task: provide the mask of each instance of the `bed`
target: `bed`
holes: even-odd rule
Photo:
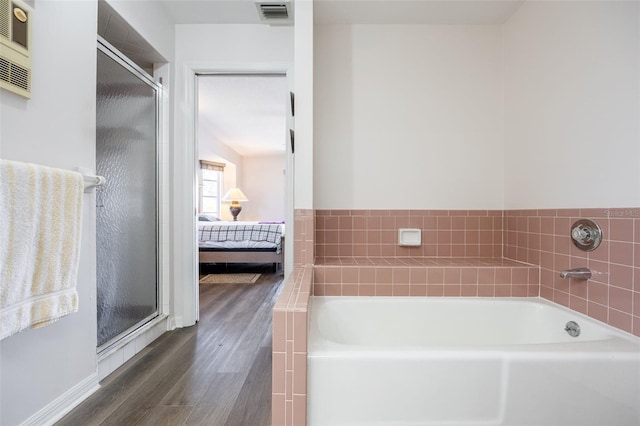
[[[240,222],[208,221],[198,220],[199,263],[272,263],[275,271],[284,264],[284,224],[271,222]]]

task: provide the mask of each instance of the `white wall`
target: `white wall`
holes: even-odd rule
[[[640,104],[639,67],[640,61],[639,2],[582,2],[526,2],[505,26],[505,194],[505,208],[637,207],[640,203]]]
[[[241,188],[249,200],[244,204],[239,220],[254,221],[285,221],[285,154],[277,155],[250,157],[244,157],[242,179],[243,183]]]
[[[243,209],[238,220],[248,221],[285,220],[285,200],[286,184],[285,180],[286,158],[285,154],[279,154],[259,156],[241,156],[225,144],[204,138],[200,138],[199,149],[199,158],[210,161],[226,163],[223,178],[222,196],[233,187],[239,187],[249,197],[249,202],[243,203]],[[229,203],[223,203],[220,216],[222,220],[230,221],[234,219],[228,209]]]
[[[313,188],[314,178],[314,97],[316,90],[314,83],[314,4],[313,0],[295,0],[295,69],[296,75],[293,90],[295,94],[295,116],[293,120],[295,124],[295,153],[293,160],[293,167],[295,187],[294,204],[294,209],[314,209],[314,192]],[[291,254],[293,250],[288,249],[286,253]],[[289,228],[289,235],[293,234]],[[285,264],[292,265],[291,261]],[[287,243],[293,239],[289,238]]]
[[[121,16],[150,44],[169,62],[173,61],[174,49],[174,25],[170,20],[160,2],[150,1],[110,0],[106,0],[117,13]]]
[[[5,91],[0,91],[0,154],[2,158],[70,169],[80,167],[95,170],[95,151],[97,2],[93,0],[37,0],[33,16],[32,99],[26,100]],[[79,311],[43,328],[25,331],[0,341],[0,425],[13,425],[28,421],[42,424],[57,416],[97,385],[96,324],[95,194],[86,194],[84,200],[83,233],[78,277]],[[135,27],[142,27],[143,36],[169,60],[173,54],[173,30],[160,9],[152,5],[143,9],[124,2],[110,2],[122,16]],[[164,104],[167,115],[170,71],[166,66],[156,69],[157,76],[163,76],[165,92]],[[165,168],[168,125],[168,119],[163,127],[162,160]],[[162,238],[166,238],[168,223],[163,215]],[[168,196],[163,192],[161,202],[165,212],[168,205]],[[163,275],[168,276],[168,261],[163,261]],[[165,174],[162,182],[169,182]]]
[[[231,24],[210,25],[206,24],[186,25],[176,25],[175,54],[178,67],[185,62],[202,64],[206,63],[211,65],[213,70],[233,70],[240,71],[245,68],[249,70],[263,65],[268,70],[276,66],[287,66],[293,63],[293,26],[271,26],[265,25]]]
[[[322,209],[386,208],[405,209],[498,209],[503,207],[503,176],[501,32],[499,26],[360,25],[315,25],[314,86],[314,207]]]
[[[368,25],[315,25],[313,177],[314,208],[517,208],[623,207],[640,205],[640,21],[639,2],[527,2],[503,25],[486,26]]]
[[[97,3],[90,1],[38,1],[33,17],[32,99],[26,100],[3,90],[0,94],[0,138],[2,142],[2,158],[70,169],[80,166],[95,170],[96,52],[96,31]],[[83,233],[77,287],[79,295],[79,311],[43,328],[25,331],[0,341],[0,425],[18,425],[83,381],[91,380],[96,372],[96,304],[95,209],[94,195],[86,194],[84,198]]]
[[[198,135],[198,155],[199,159],[217,162],[230,162],[239,166],[241,166],[242,160],[242,156],[225,144],[215,138],[209,136],[201,131],[201,127],[199,127]]]

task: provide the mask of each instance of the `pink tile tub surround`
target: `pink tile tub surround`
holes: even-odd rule
[[[580,209],[514,210],[505,211],[504,254],[506,258],[540,265],[541,296],[640,337],[640,208],[612,209]],[[591,218],[603,229],[603,243],[592,252],[580,251],[572,242],[570,236],[571,225],[579,218]],[[593,278],[587,281],[562,279],[559,275],[561,270],[585,266],[592,270]]]
[[[309,298],[311,294],[342,295],[477,296],[484,297],[513,296],[542,296],[640,337],[640,208],[623,209],[579,209],[495,211],[397,210],[295,210],[294,260],[295,269],[284,285],[273,314],[273,380],[272,425],[306,425],[306,347]],[[604,230],[604,242],[594,252],[582,252],[572,244],[569,235],[570,226],[578,218],[593,218]],[[419,248],[397,247],[396,235],[398,227],[413,227],[422,229],[423,245]],[[560,270],[583,266],[593,269],[593,278],[586,282],[559,278]]]
[[[316,210],[315,223],[315,239],[316,257],[367,257],[404,258],[427,257],[478,257],[489,258],[502,257],[502,211],[498,210]],[[398,247],[397,242],[398,228],[417,228],[422,230],[422,245],[418,247]]]
[[[564,209],[490,211],[446,210],[317,210],[315,218],[315,240],[314,294],[339,295],[405,295],[449,296],[464,295],[491,296],[541,296],[640,336],[640,208]],[[571,225],[577,218],[591,218],[597,221],[604,231],[604,242],[593,252],[582,252],[572,244],[569,235]],[[414,227],[422,230],[422,247],[410,248],[397,246],[397,230],[401,227]],[[581,266],[589,267],[595,276],[587,282],[560,279],[560,270]],[[504,257],[524,264],[506,265],[497,263]],[[473,257],[487,263],[483,265],[472,264]],[[538,281],[541,285],[538,293],[536,287]]]

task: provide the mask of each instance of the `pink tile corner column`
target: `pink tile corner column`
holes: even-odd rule
[[[312,291],[313,272],[311,267],[298,267],[287,279],[273,310],[272,386],[272,426],[303,426],[306,422],[307,376],[307,346],[308,312],[309,299]]]
[[[294,270],[285,282],[273,310],[272,365],[272,426],[304,426],[306,422],[307,396],[307,349],[308,307],[313,285],[313,270],[312,265],[314,258],[314,212],[310,210],[295,210],[294,215]]]
[[[315,253],[315,228],[314,211],[307,209],[296,209],[294,212],[294,266],[307,265],[314,263]]]

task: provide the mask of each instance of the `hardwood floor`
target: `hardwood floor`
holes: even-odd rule
[[[256,284],[200,284],[200,321],[194,326],[167,332],[103,381],[100,389],[56,424],[63,425],[193,425],[266,426],[271,424],[271,339],[272,309],[282,286],[282,273],[272,273],[271,265],[245,265],[243,272],[258,272],[262,274]],[[226,272],[239,271],[238,266],[230,265]],[[218,267],[200,272],[215,273]]]

